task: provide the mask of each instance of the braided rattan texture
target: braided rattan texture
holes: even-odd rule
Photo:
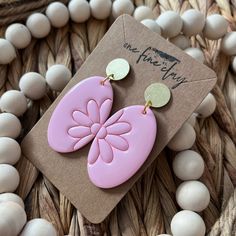
[[[56,226],[60,236],[70,234],[71,236],[86,235],[154,236],[165,232],[170,233],[170,220],[179,209],[175,201],[175,190],[178,183],[171,170],[171,161],[174,154],[165,149],[144,175],[129,192],[104,222],[98,225],[92,224],[85,219],[81,215],[60,192],[23,157],[17,165],[21,177],[21,181],[18,192],[25,200],[28,219],[39,217],[46,218]],[[201,180],[207,185],[211,194],[211,201],[209,206],[202,214],[207,226],[208,236],[225,236],[236,235],[236,193],[235,189],[236,181],[236,86],[235,76],[232,72],[230,66],[230,58],[220,53],[220,40],[215,42],[205,39],[201,34],[191,39],[191,44],[202,49],[205,55],[207,65],[216,71],[218,78],[218,82],[213,91],[217,101],[217,108],[212,117],[198,121],[196,126],[197,138],[195,149],[199,151],[204,158],[205,164],[205,172]],[[60,29],[53,29],[48,37],[42,40],[33,40],[25,50],[18,51],[17,59],[7,66],[0,66],[0,95],[5,91],[13,88],[18,89],[19,78],[27,71],[37,71],[44,75],[48,67],[56,63],[66,64],[73,72],[77,71],[105,33],[110,24],[109,20],[99,21],[91,18],[86,24],[76,24],[72,22]],[[181,13],[190,8],[198,9],[206,16],[213,13],[220,13],[229,20],[231,30],[236,30],[236,0],[191,0],[187,1],[169,0],[135,0],[136,7],[144,4],[151,7],[157,17],[162,11],[173,10]],[[8,24],[25,20],[27,16],[33,12],[42,12],[51,0],[30,1],[2,0],[0,4],[0,35],[3,35]],[[47,95],[41,101],[33,102],[22,118],[23,130],[19,142],[48,108],[58,94],[48,90]],[[69,1],[63,0],[64,4]]]

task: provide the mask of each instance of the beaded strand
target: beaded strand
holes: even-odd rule
[[[17,188],[20,181],[20,177],[17,169],[13,166],[19,161],[21,154],[21,147],[15,139],[21,134],[21,124],[18,117],[23,115],[27,109],[29,100],[37,100],[42,98],[46,93],[46,88],[47,86],[52,90],[60,92],[69,81],[72,76],[70,70],[63,65],[58,64],[50,67],[46,73],[45,78],[37,72],[28,72],[21,77],[19,84],[20,91],[16,90],[9,90],[3,94],[0,100],[0,105],[2,113],[0,115],[0,215],[5,217],[0,217],[0,235],[9,236],[13,236],[17,235],[21,232],[20,236],[40,235],[44,234],[52,236],[57,236],[57,232],[53,225],[44,219],[36,219],[30,220],[26,225],[26,214],[24,208],[24,202],[19,196],[13,193]],[[24,226],[23,232],[21,231]]]

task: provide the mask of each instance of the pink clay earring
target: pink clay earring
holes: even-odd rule
[[[78,150],[83,147],[91,141],[92,143],[88,155],[88,162],[87,166],[89,178],[93,184],[101,188],[110,188],[118,186],[126,181],[135,174],[145,161],[152,150],[156,137],[156,119],[150,107],[161,107],[167,104],[170,99],[171,95],[169,88],[163,84],[159,83],[151,84],[145,91],[145,95],[146,105],[135,105],[123,108],[109,118],[110,113],[113,101],[113,91],[110,81],[123,79],[128,75],[130,68],[129,63],[124,59],[119,58],[110,62],[106,69],[107,77],[96,76],[90,77],[80,82],[76,85],[64,96],[55,109],[51,117],[48,128],[48,142],[51,148],[57,152],[66,153],[72,152]]]

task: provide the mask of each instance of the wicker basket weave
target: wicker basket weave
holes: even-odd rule
[[[53,223],[59,232],[59,236],[68,234],[72,236],[83,235],[96,235],[155,236],[161,233],[170,233],[170,220],[179,209],[175,201],[176,180],[171,172],[171,162],[173,155],[170,151],[165,150],[136,184],[122,200],[105,221],[98,225],[91,224],[78,212],[62,194],[23,157],[17,165],[21,177],[21,181],[18,192],[25,200],[28,219],[39,217],[45,218]],[[220,53],[220,41],[210,41],[199,35],[191,38],[192,46],[201,48],[205,55],[207,65],[217,72],[218,81],[213,91],[217,101],[217,108],[213,116],[198,121],[195,128],[197,134],[196,147],[204,159],[206,168],[202,180],[210,190],[211,198],[210,205],[202,214],[207,227],[207,235],[214,236],[225,236],[236,235],[236,192],[234,188],[236,181],[236,86],[235,76],[230,69],[230,58]],[[72,22],[60,29],[53,29],[48,37],[42,40],[32,40],[31,45],[24,50],[18,51],[17,59],[7,66],[0,66],[0,96],[5,90],[19,89],[18,82],[22,74],[29,71],[37,71],[45,76],[47,68],[56,63],[64,64],[70,68],[73,72],[77,71],[86,58],[104,35],[110,24],[109,20],[99,21],[91,18],[86,24],[76,24]],[[136,6],[147,5],[153,8],[153,12],[157,17],[162,11],[173,10],[181,13],[190,8],[198,9],[205,15],[220,13],[230,22],[230,30],[236,30],[236,0],[191,0],[187,1],[179,0],[133,0]],[[43,11],[52,0],[42,0],[36,1],[0,0],[0,36],[4,34],[6,28],[10,23],[24,21],[30,13]],[[47,95],[41,101],[33,102],[22,118],[23,130],[19,142],[49,107],[58,94],[48,90]],[[67,4],[67,0],[60,1]]]

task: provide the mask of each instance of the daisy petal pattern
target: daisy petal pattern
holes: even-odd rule
[[[124,134],[130,131],[131,129],[131,125],[129,123],[125,122],[119,122],[115,123],[107,127],[107,132],[110,134],[119,135]]]
[[[107,135],[105,140],[113,147],[119,150],[124,151],[128,150],[129,146],[129,145],[125,138],[122,137],[117,135]]]
[[[111,99],[107,99],[102,102],[100,106],[98,105],[96,101],[92,99],[88,101],[85,112],[80,111],[82,110],[77,110],[73,111],[72,116],[73,120],[78,124],[69,128],[67,132],[69,136],[77,140],[77,141],[74,146],[74,150],[77,150],[84,146],[92,140],[102,128],[104,123],[107,116],[107,110],[110,110],[112,102],[112,100]],[[103,121],[103,123],[100,122]]]
[[[77,150],[81,148],[91,141],[94,136],[90,134],[90,135],[84,137],[78,140],[79,141],[75,144],[74,149],[75,150]]]
[[[68,130],[69,135],[75,138],[82,138],[91,134],[91,131],[89,127],[83,126],[76,126],[78,127],[73,127]]]
[[[110,99],[106,99],[108,100],[105,100],[102,104],[100,108],[100,123],[104,124],[107,118],[105,115],[107,113],[105,112],[109,107],[110,111],[112,106],[112,101]]]
[[[88,158],[88,163],[90,164],[94,164],[98,158],[100,154],[99,146],[98,141],[98,140],[99,139],[95,138],[89,151]]]
[[[106,127],[107,127],[115,123],[120,119],[123,114],[123,110],[120,110],[117,112],[112,116],[108,119],[104,125]]]
[[[113,153],[111,145],[110,145],[103,139],[99,139],[99,145],[100,153],[101,157],[104,162],[109,163],[113,160]]]
[[[121,110],[113,115],[103,126],[101,126],[91,146],[88,156],[88,163],[90,164],[94,164],[97,160],[99,157],[106,163],[111,163],[114,157],[114,149],[116,149],[122,151],[127,151],[129,147],[128,141],[126,140],[125,135],[126,134],[130,132],[132,127],[131,126],[128,122],[122,121],[122,118],[123,110]]]
[[[105,78],[101,76],[92,76],[81,81],[71,88],[62,98],[55,108],[49,120],[47,132],[47,140],[50,147],[55,151],[61,153],[68,153],[73,152],[90,142],[97,134],[108,118],[111,111],[113,100],[113,90],[109,80],[104,87],[101,83]]]
[[[90,127],[93,123],[86,114],[82,113],[84,112],[78,111],[77,110],[73,112],[72,116],[74,120],[76,123],[82,125],[80,126],[85,126]]]
[[[94,123],[100,123],[100,115],[98,105],[94,100],[90,100],[87,105],[87,108],[88,116],[92,121]]]

